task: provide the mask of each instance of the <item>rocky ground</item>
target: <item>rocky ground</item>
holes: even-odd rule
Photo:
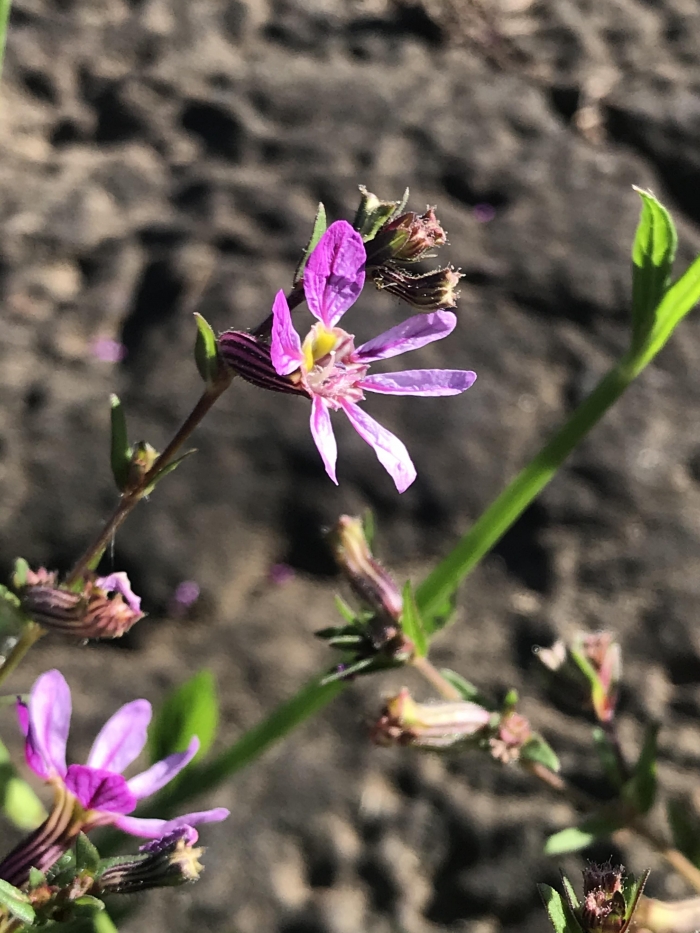
[[[216,328],[252,326],[267,314],[276,289],[287,286],[320,199],[334,218],[352,216],[361,182],[384,197],[398,197],[408,184],[413,208],[435,203],[451,240],[446,257],[465,272],[458,331],[416,355],[410,365],[473,368],[480,378],[466,396],[446,400],[372,399],[371,410],[406,441],[419,470],[419,481],[401,497],[350,426],[339,424],[340,487],[329,484],[308,433],[305,404],[236,384],[196,434],[197,453],[132,516],[114,543],[114,566],[129,572],[151,615],[120,646],[77,647],[46,638],[11,681],[22,691],[42,669],[60,666],[74,688],[77,757],[108,712],[135,695],[154,700],[204,665],[216,672],[222,699],[222,744],[231,741],[329,660],[310,633],[334,620],[335,579],[321,533],[341,512],[376,511],[382,556],[400,577],[424,575],[591,387],[626,343],[630,275],[629,251],[639,206],[631,184],[652,188],[672,209],[680,230],[679,270],[700,249],[700,13],[695,0],[623,0],[601,5],[582,0],[424,0],[80,0],[14,0],[0,114],[0,514],[2,567],[20,553],[33,563],[66,568],[115,502],[107,465],[108,393],[117,390],[127,406],[133,435],[162,446],[200,391],[191,357],[193,300]],[[320,717],[204,802],[231,806],[230,822],[205,832],[207,876],[191,890],[149,897],[121,930],[321,933],[546,930],[534,883],[556,880],[558,866],[541,855],[544,837],[573,819],[570,811],[519,774],[470,757],[442,760],[369,747],[365,722],[378,711],[381,693],[405,679],[355,684]],[[456,624],[440,639],[436,654],[495,696],[517,685],[525,711],[559,751],[567,774],[595,788],[587,725],[543,704],[531,647],[582,629],[614,628],[625,648],[622,742],[632,752],[646,720],[663,717],[661,776],[672,791],[693,790],[700,759],[700,637],[696,623],[700,530],[700,320],[691,318],[463,589]],[[655,856],[636,844],[620,850],[610,844],[591,854],[621,856],[632,868],[653,867],[652,890],[665,897],[687,893]],[[406,316],[396,301],[366,290],[357,335],[369,336]],[[196,580],[203,594],[186,618],[172,619],[173,592],[183,580]],[[128,352],[120,364],[100,359],[95,340],[119,340]],[[282,561],[296,570],[292,581],[270,584],[269,569]],[[3,739],[15,728],[5,714]]]

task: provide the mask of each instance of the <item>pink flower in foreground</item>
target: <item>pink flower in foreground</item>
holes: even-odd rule
[[[416,471],[404,444],[367,414],[358,404],[367,392],[396,395],[443,396],[459,394],[472,385],[477,376],[471,371],[430,369],[368,375],[370,363],[417,349],[449,335],[456,325],[456,315],[444,310],[414,316],[356,348],[353,335],[337,326],[342,316],[356,301],[364,285],[366,251],[361,237],[346,221],[338,221],[329,227],[310,256],[304,272],[304,291],[309,310],[317,320],[303,342],[293,327],[291,313],[284,293],[279,291],[274,301],[272,335],[270,351],[272,364],[277,375],[290,378],[312,401],[311,432],[329,477],[336,483],[337,448],[329,412],[342,410],[362,439],[372,446],[380,462],[390,474],[399,492],[403,492],[415,479]]]
[[[113,825],[132,835],[152,839],[159,838],[183,826],[194,827],[197,823],[222,821],[230,812],[223,808],[184,815],[171,820],[139,818],[128,816],[142,799],[151,795],[171,781],[193,758],[199,747],[199,740],[194,736],[186,751],[170,755],[143,772],[127,780],[120,773],[139,756],[145,744],[152,711],[149,701],[139,699],[123,706],[104,725],[93,744],[86,765],[66,765],[66,747],[71,715],[71,694],[63,675],[56,669],[39,676],[33,687],[27,704],[20,700],[17,705],[20,727],[25,737],[25,754],[28,765],[39,777],[69,793],[82,808],[81,828],[86,831],[100,825]]]

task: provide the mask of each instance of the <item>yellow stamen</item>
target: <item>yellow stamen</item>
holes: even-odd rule
[[[304,341],[302,347],[302,351],[304,355],[304,367],[308,373],[312,370],[317,361],[325,357],[332,351],[336,344],[338,339],[336,334],[332,331],[327,329],[321,324],[314,325]]]

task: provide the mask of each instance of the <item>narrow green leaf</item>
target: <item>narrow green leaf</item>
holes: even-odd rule
[[[337,595],[335,597],[335,604],[339,613],[346,623],[353,624],[356,619],[356,613],[341,596]],[[317,635],[322,634],[317,631]]]
[[[639,814],[646,814],[651,808],[655,800],[657,785],[656,775],[657,743],[659,728],[659,723],[651,723],[647,728],[643,745],[631,778],[623,787],[622,796]]]
[[[551,923],[556,933],[581,933],[581,928],[572,913],[565,899],[556,890],[545,884],[537,884],[538,889]]]
[[[654,325],[657,309],[668,286],[677,247],[677,235],[673,221],[669,213],[652,194],[635,187],[642,200],[642,208],[632,250],[633,273],[632,292],[632,348],[634,353],[642,347]]]
[[[95,933],[118,933],[118,930],[111,918],[106,910],[102,910],[94,915],[93,922]]]
[[[158,761],[170,754],[184,751],[195,734],[199,739],[200,747],[196,757],[204,755],[212,744],[218,728],[218,705],[214,677],[210,671],[202,670],[170,694],[158,712],[149,731],[149,751],[152,762]]]
[[[654,326],[643,348],[634,358],[634,375],[638,374],[654,357],[663,347],[679,323],[700,301],[700,257],[694,261],[681,278],[676,281],[666,292],[656,312]]]
[[[47,880],[45,873],[32,866],[29,871],[28,885],[30,889],[45,884]]]
[[[212,328],[202,315],[195,311],[194,316],[196,321],[197,331],[194,353],[196,365],[199,373],[205,383],[212,384],[216,379],[219,369],[219,361],[216,336]]]
[[[441,669],[440,673],[448,682],[458,690],[464,700],[477,703],[486,708],[491,708],[476,686],[455,672],[449,669]]]
[[[560,763],[557,756],[551,747],[543,737],[535,732],[532,737],[523,745],[520,751],[520,756],[522,760],[528,761],[540,764],[544,766],[555,773],[560,770]]]
[[[615,816],[606,814],[596,814],[583,821],[579,826],[565,829],[549,837],[544,848],[545,854],[552,856],[578,851],[585,848],[598,838],[607,836],[621,828],[625,821],[625,814],[621,813]]]
[[[79,872],[85,870],[92,873],[96,872],[100,863],[100,856],[97,849],[84,833],[80,833],[77,838],[75,846],[76,867]]]
[[[603,770],[607,778],[615,789],[619,789],[622,785],[623,781],[623,777],[620,771],[617,756],[613,747],[604,731],[601,727],[597,726],[592,729],[593,741]]]
[[[637,907],[650,873],[648,868],[637,880],[634,875],[627,875],[623,880],[623,893],[626,905],[625,920],[628,921],[633,917]]]
[[[29,900],[28,896],[4,880],[0,879],[0,905],[6,909],[10,914],[22,923],[28,925],[32,924],[35,918],[35,914]]]
[[[92,895],[83,895],[75,900],[72,905],[76,917],[92,916],[100,912],[105,910],[105,903],[98,898]]]
[[[418,657],[425,657],[427,653],[428,643],[423,624],[415,600],[411,583],[407,582],[402,591],[403,603],[403,609],[400,622],[403,633],[414,643],[415,652]]]
[[[36,829],[46,817],[46,812],[41,802],[32,789],[24,780],[19,777],[5,746],[0,741],[0,804],[5,815],[11,823],[21,830],[28,831]]]
[[[197,452],[196,447],[188,450],[176,459],[170,462],[167,466],[160,470],[158,472],[154,480],[147,488],[144,493],[145,497],[151,494],[157,485],[163,478],[171,473],[186,459]]]
[[[568,905],[572,913],[579,908],[579,901],[574,888],[568,877],[562,872],[561,874],[561,878],[564,889],[564,895]]]
[[[124,490],[128,482],[132,451],[128,443],[126,417],[120,399],[113,393],[110,397],[111,413],[111,452],[110,459],[112,472],[119,492]]]
[[[295,271],[293,280],[293,284],[296,285],[303,279],[303,275],[306,264],[310,255],[313,251],[327,228],[327,221],[325,209],[323,203],[319,202],[310,239],[304,251],[301,259]]]

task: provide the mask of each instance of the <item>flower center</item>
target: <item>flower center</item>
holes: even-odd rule
[[[354,361],[354,336],[339,328],[327,329],[322,323],[314,324],[302,345],[304,359],[301,369],[303,385],[313,395],[319,395],[328,400],[334,408],[338,408],[341,400],[356,402],[362,400],[364,396],[357,384],[364,376],[368,369],[368,364]]]

